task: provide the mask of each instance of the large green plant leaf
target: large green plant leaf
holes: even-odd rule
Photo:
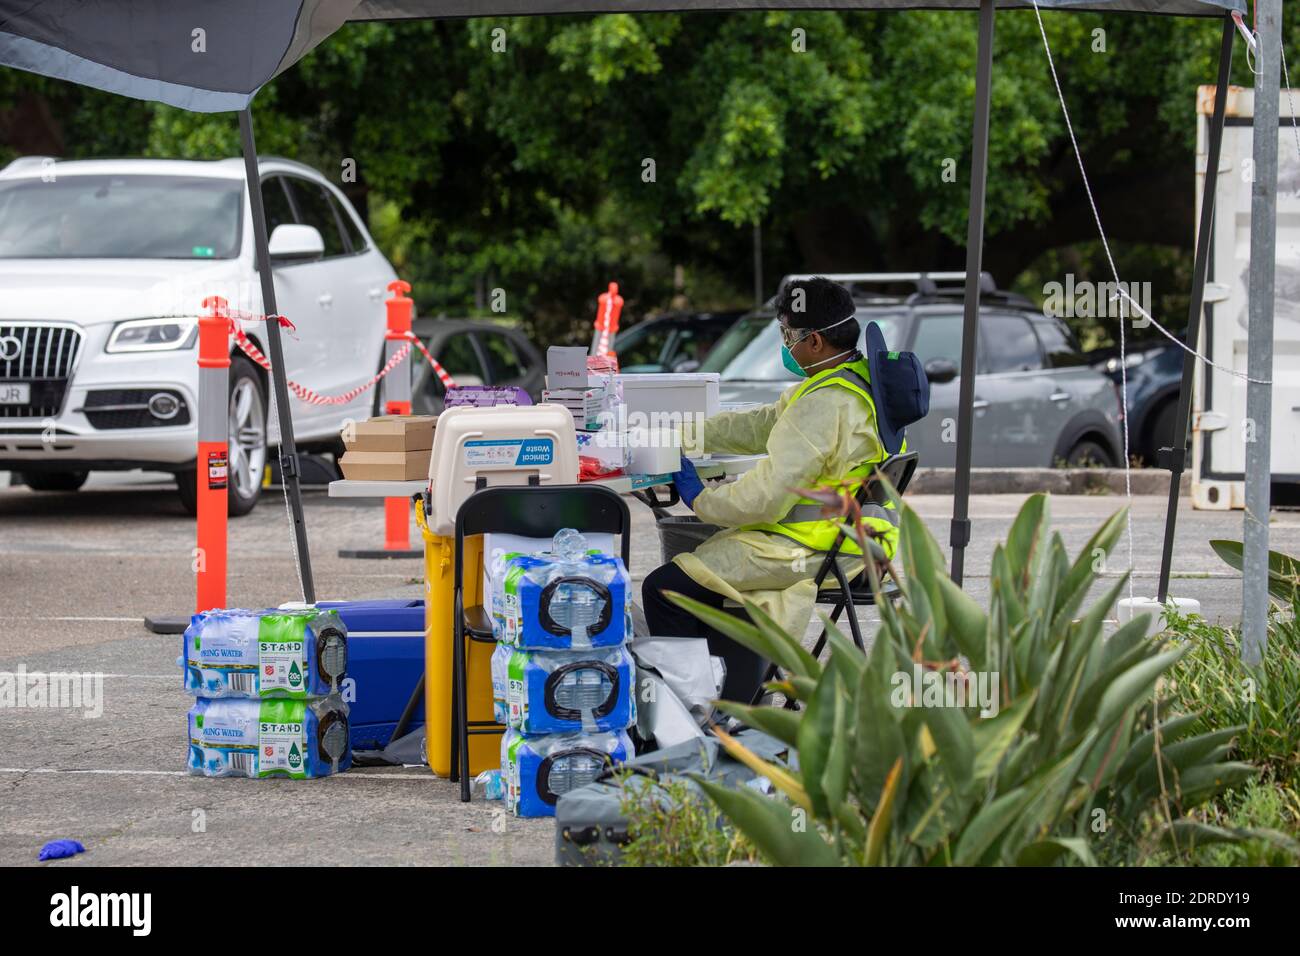
[[[1104,559],[1109,555],[1120,538],[1127,524],[1127,509],[1121,509],[1109,517],[1082,548],[1058,592],[1058,613],[1066,611],[1072,602],[1076,609],[1104,565]]]
[[[1005,543],[1009,569],[1015,582],[1017,593],[1024,593],[1032,583],[1037,564],[1041,558],[1039,549],[1043,542],[1049,506],[1047,495],[1039,493],[1029,496],[1014,520]]]
[[[954,860],[957,865],[975,865],[1015,821],[1033,795],[1029,788],[1019,787],[999,796],[981,808],[964,828],[957,843]]]
[[[985,670],[988,664],[988,638],[989,620],[987,615],[978,603],[946,576],[936,578],[937,589],[944,608],[944,613],[948,626],[948,634],[959,653],[965,656],[974,670]]]
[[[935,742],[938,759],[946,774],[950,788],[960,799],[970,792],[973,778],[972,774],[975,760],[975,744],[971,727],[964,710],[947,706],[925,706],[920,709],[923,719]]]
[[[1270,550],[1268,554],[1268,590],[1270,595],[1287,606],[1291,606],[1300,590],[1300,560],[1283,553]],[[1222,560],[1237,571],[1244,571],[1244,550],[1242,541],[1215,539],[1209,542],[1210,546]]]
[[[1086,840],[1078,838],[1056,838],[1039,841],[1025,846],[1016,857],[1016,864],[1020,866],[1029,866],[1033,867],[1054,865],[1064,854],[1072,856],[1085,866],[1095,866],[1096,862]]]
[[[1257,768],[1243,762],[1226,762],[1217,764],[1192,766],[1179,775],[1177,781],[1177,797],[1179,805],[1185,810],[1190,809],[1226,790],[1242,786],[1258,774]]]
[[[1136,775],[1133,782],[1140,791],[1154,790],[1159,784],[1159,769],[1163,769],[1167,785],[1179,774],[1201,763],[1214,764],[1229,752],[1231,741],[1244,728],[1236,726],[1187,738],[1179,741],[1163,744],[1160,753],[1162,764],[1158,765],[1154,758],[1146,763]]]
[[[797,735],[800,722],[803,718],[804,712],[800,710],[792,710],[782,707],[754,706],[746,705],[731,701],[720,700],[715,702],[717,709],[738,719],[747,726],[760,730],[791,746],[797,747]]]
[[[1241,828],[1216,826],[1191,819],[1173,820],[1172,828],[1166,825],[1160,833],[1160,841],[1169,849],[1193,850],[1199,847],[1217,844],[1239,844],[1252,840],[1262,840],[1295,854],[1300,854],[1300,842],[1282,832],[1265,828]]]
[[[859,798],[865,809],[874,809],[874,801],[884,788],[889,772],[895,761],[905,755],[905,742],[899,714],[892,704],[893,686],[892,675],[898,672],[894,660],[894,649],[885,641],[878,638],[870,650],[867,665],[860,676],[856,696],[857,711],[854,732],[855,744],[854,771],[860,783]]]
[[[1118,676],[1103,693],[1096,719],[1096,726],[1103,728],[1109,727],[1140,699],[1149,695],[1159,677],[1175,663],[1188,649],[1183,647],[1160,653],[1139,662]]]
[[[878,801],[868,829],[864,860],[866,866],[875,866],[880,863],[892,821],[894,801],[899,788],[902,770],[902,760],[900,757],[891,768],[887,776],[885,785]]]
[[[811,866],[826,867],[840,865],[841,861],[835,849],[822,838],[813,821],[799,817],[799,808],[763,796],[745,787],[731,788],[700,778],[696,782],[746,837],[750,840],[770,862],[784,866]]]
[[[1034,705],[1035,695],[1031,694],[1002,709],[995,717],[979,721],[973,726],[972,737],[975,754],[971,775],[977,783],[983,783],[993,776],[1017,736]]]
[[[821,673],[821,666],[799,642],[777,629],[776,634],[741,620],[733,615],[677,593],[667,593],[669,600],[690,613],[706,625],[738,642],[766,659],[772,660],[794,676],[815,678]],[[747,601],[746,608],[753,615],[758,609]]]
[[[1132,780],[1149,762],[1153,765],[1156,743],[1156,728],[1139,735],[1130,746],[1116,773],[1116,784],[1125,784]],[[1199,720],[1199,714],[1174,716],[1160,724],[1159,730],[1162,747],[1184,738],[1195,730]]]
[[[828,800],[823,783],[828,767],[837,721],[842,724],[842,716],[845,705],[842,684],[836,672],[827,672],[818,683],[799,728],[797,742],[801,777],[812,803],[814,814],[823,819],[830,815]],[[841,740],[840,750],[846,746]]]

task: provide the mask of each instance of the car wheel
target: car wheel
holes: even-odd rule
[[[87,471],[70,471],[68,472],[50,472],[22,473],[22,480],[31,490],[46,492],[75,492],[83,486],[89,476]]]
[[[1098,442],[1090,439],[1085,439],[1076,443],[1067,456],[1066,461],[1067,467],[1076,468],[1099,467],[1113,467],[1114,463],[1110,452]]]
[[[230,366],[228,440],[229,444],[227,498],[229,516],[242,516],[252,511],[260,495],[263,474],[267,458],[267,405],[263,386],[255,365],[241,356],[234,356]],[[197,478],[194,468],[176,473],[177,488],[183,507],[191,514],[197,514]]]

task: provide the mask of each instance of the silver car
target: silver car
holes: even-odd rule
[[[1025,297],[997,290],[989,275],[982,275],[979,348],[975,387],[973,465],[979,467],[1115,466],[1121,462],[1120,408],[1116,387],[1110,379],[1088,366],[1073,334],[1059,318],[1043,314]],[[914,351],[924,364],[931,384],[930,415],[907,428],[908,447],[919,452],[922,466],[954,467],[962,332],[962,273],[830,274],[854,294],[859,322],[876,321],[890,348]],[[796,378],[782,366],[778,324],[771,302],[737,321],[705,359],[701,370],[721,373],[723,403],[764,403],[774,401]]]

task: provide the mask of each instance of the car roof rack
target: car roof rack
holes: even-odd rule
[[[1000,305],[1013,308],[1037,310],[1037,306],[1028,298],[1012,291],[999,289],[987,273],[982,273],[980,285],[980,301],[982,305]],[[907,298],[906,304],[914,305],[938,302],[948,302],[964,299],[965,291],[964,284],[940,285],[931,281],[924,284],[918,291]]]
[[[966,274],[962,271],[936,271],[932,272],[887,272],[790,274],[783,277],[777,291],[790,282],[820,277],[846,285],[858,306],[895,304],[914,305],[964,299]],[[990,272],[981,272],[979,283],[981,304],[1002,306],[1037,311],[1038,307],[1028,298],[1018,293],[999,289]],[[899,292],[900,287],[911,291]]]

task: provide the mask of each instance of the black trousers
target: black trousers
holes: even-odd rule
[[[706,637],[711,655],[723,658],[726,664],[726,677],[722,694],[723,698],[748,704],[762,683],[769,663],[753,651],[707,626],[689,612],[674,605],[663,595],[665,591],[675,592],[722,610],[725,597],[700,585],[673,563],[668,563],[651,572],[644,581],[642,591],[643,605],[651,634],[661,636]],[[742,610],[728,609],[744,619],[748,619]]]

